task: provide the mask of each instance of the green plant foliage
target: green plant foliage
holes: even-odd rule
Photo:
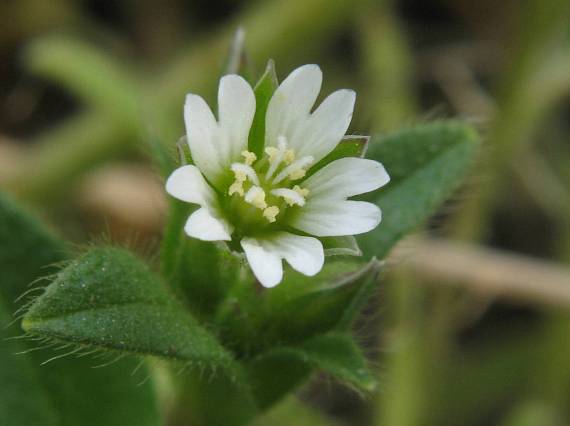
[[[28,333],[80,344],[147,355],[154,355],[189,362],[201,367],[228,367],[232,360],[231,356],[174,298],[160,280],[155,277],[146,265],[126,250],[110,247],[92,249],[61,271],[40,297],[30,307],[23,320],[23,327]]]
[[[48,275],[56,271],[53,264],[67,258],[68,250],[64,243],[59,240],[48,231],[44,227],[39,221],[23,212],[18,206],[0,194],[0,268],[1,272],[0,283],[0,291],[5,300],[11,304],[27,289],[30,283],[40,277]]]
[[[267,65],[266,69],[254,89],[256,101],[256,109],[249,136],[249,150],[257,155],[258,159],[262,157],[265,141],[265,121],[266,113],[270,100],[278,86],[278,80],[276,74],[274,61],[270,60]]]
[[[22,307],[23,302],[16,299],[26,290],[31,282],[54,271],[54,267],[45,267],[68,257],[68,251],[64,244],[49,232],[37,221],[0,195],[0,268],[3,272],[0,281],[0,327],[10,323],[10,327],[2,329],[0,342],[0,424],[19,426],[37,425],[42,426],[70,426],[79,425],[94,426],[105,424],[139,425],[150,426],[159,424],[159,413],[156,405],[152,381],[141,384],[149,370],[141,364],[136,375],[131,374],[137,366],[137,360],[121,360],[104,368],[92,368],[109,360],[96,361],[89,357],[64,356],[70,349],[61,348],[58,352],[49,348],[39,349],[44,343],[12,338],[23,336],[11,314]],[[50,359],[54,360],[44,365],[40,365]]]
[[[178,378],[183,381],[180,394],[180,400],[175,415],[178,420],[175,424],[186,425],[210,425],[239,426],[248,424],[259,412],[256,402],[248,387],[241,386],[227,376],[218,374],[205,378],[200,374],[186,374]]]
[[[366,361],[361,352],[350,336],[345,334],[332,333],[319,335],[309,339],[298,345],[277,347],[268,351],[252,361],[249,365],[249,370],[254,394],[260,406],[266,408],[278,401],[283,395],[303,382],[310,374],[313,369],[324,371],[341,381],[366,391],[372,391],[376,385],[375,376],[368,367]]]
[[[0,340],[0,380],[2,384],[0,388],[0,423],[16,425],[37,425],[56,426],[58,422],[58,414],[49,396],[42,387],[38,385],[39,379],[35,376],[37,367],[31,357],[17,354],[28,349],[26,343],[21,341],[11,341],[5,340],[6,336],[4,334]],[[0,324],[4,325],[12,321],[10,312],[0,303]]]
[[[455,122],[442,122],[422,125],[391,134],[385,137],[375,137],[370,144],[367,157],[382,162],[391,178],[387,186],[366,199],[375,202],[382,210],[383,216],[382,221],[376,230],[357,238],[360,247],[366,257],[384,258],[392,246],[406,234],[412,231],[427,220],[461,183],[473,160],[478,144],[478,136],[471,127]]]

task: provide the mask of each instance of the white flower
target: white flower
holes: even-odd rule
[[[166,183],[167,192],[178,199],[201,206],[189,217],[184,230],[189,236],[208,241],[233,241],[240,244],[257,279],[266,287],[273,287],[283,279],[283,258],[297,271],[311,277],[320,271],[324,262],[323,244],[317,237],[356,235],[375,229],[381,219],[380,209],[372,203],[347,200],[353,196],[374,190],[388,183],[389,178],[383,166],[372,160],[350,157],[335,160],[304,180],[305,175],[309,168],[331,152],[342,139],[351,121],[355,100],[355,91],[339,90],[331,94],[311,113],[323,81],[321,70],[317,65],[305,65],[293,71],[276,90],[267,108],[264,154],[259,158],[248,150],[248,138],[256,106],[254,91],[241,76],[229,75],[221,78],[218,95],[218,121],[202,97],[192,94],[187,95],[184,111],[187,139],[194,164],[181,167],[174,171]]]

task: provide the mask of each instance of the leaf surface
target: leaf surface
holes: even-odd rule
[[[61,271],[43,293],[30,307],[23,320],[23,327],[28,333],[70,342],[127,352],[164,357],[197,364],[198,366],[215,368],[228,366],[232,361],[232,357],[217,341],[215,337],[206,330],[180,305],[163,284],[144,263],[127,250],[111,247],[101,247],[92,249]]]
[[[424,223],[459,186],[472,165],[478,146],[478,136],[472,128],[457,122],[440,122],[418,126],[383,137],[374,137],[369,146],[367,157],[381,162],[392,179],[384,188],[362,198],[377,204],[382,209],[382,221],[375,230],[357,237],[358,243],[366,258],[374,256],[383,259],[398,240]]]
[[[139,365],[137,374],[133,374],[139,361],[125,358],[103,368],[92,368],[109,360],[95,360],[89,357],[62,356],[73,350],[65,348],[56,351],[50,348],[38,349],[43,343],[13,338],[23,336],[12,314],[25,303],[25,299],[16,300],[28,287],[31,282],[55,271],[54,262],[59,262],[67,258],[68,250],[64,243],[49,232],[41,223],[0,194],[0,268],[2,272],[0,280],[0,328],[11,323],[10,327],[1,329],[0,344],[0,424],[19,426],[72,426],[76,425],[95,426],[103,424],[139,425],[152,426],[161,423],[152,380],[144,381],[149,372],[144,364]]]

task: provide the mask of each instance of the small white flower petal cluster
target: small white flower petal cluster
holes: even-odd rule
[[[355,91],[338,90],[327,97],[315,110],[311,112],[321,88],[322,74],[318,65],[304,65],[292,72],[279,86],[270,100],[267,110],[264,155],[259,158],[248,150],[248,138],[256,107],[254,92],[249,84],[239,75],[228,75],[221,78],[218,95],[218,120],[202,97],[192,94],[187,95],[184,111],[187,139],[194,164],[183,166],[174,171],[166,183],[167,192],[178,199],[201,206],[189,217],[184,230],[189,236],[207,241],[239,241],[254,274],[264,287],[273,287],[283,280],[283,258],[296,270],[311,277],[321,270],[324,262],[323,244],[317,237],[342,236],[365,233],[375,228],[381,220],[381,210],[372,203],[348,200],[353,196],[375,190],[389,182],[389,177],[381,163],[367,159],[348,157],[333,161],[306,179],[305,174],[316,163],[332,151],[343,138],[351,121],[355,100]]]

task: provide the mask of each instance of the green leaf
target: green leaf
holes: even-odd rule
[[[15,204],[0,194],[0,269],[1,273],[0,284],[0,293],[7,302],[14,302],[28,287],[35,279],[57,271],[53,264],[67,258],[68,250],[65,244],[50,232],[37,220],[23,211]]]
[[[472,128],[457,122],[439,122],[408,129],[383,137],[375,138],[370,144],[367,157],[382,162],[391,178],[387,186],[364,198],[377,204],[382,210],[382,221],[376,230],[358,237],[358,243],[366,257],[384,258],[392,246],[401,238],[425,222],[462,182],[472,163],[478,148],[478,135]]]
[[[28,349],[26,342],[6,340],[6,336],[2,335],[0,339],[0,381],[2,385],[0,389],[0,424],[22,425],[36,425],[57,426],[59,418],[58,413],[45,389],[38,385],[39,380],[36,376],[37,372],[33,360],[30,356],[15,355]],[[0,302],[0,326],[3,326],[13,320],[8,310]]]
[[[270,100],[278,86],[278,82],[275,70],[275,65],[273,60],[269,60],[266,69],[264,73],[256,85],[254,89],[256,101],[256,109],[249,136],[249,150],[257,155],[258,159],[262,157],[265,141],[265,121],[267,108]]]
[[[316,336],[294,346],[285,346],[273,348],[251,361],[248,366],[254,394],[261,408],[266,408],[278,401],[281,397],[307,379],[313,369],[321,370],[333,376],[343,382],[366,391],[373,391],[376,385],[376,380],[360,350],[349,335],[337,333],[331,333]]]
[[[180,382],[177,402],[170,419],[172,425],[209,425],[240,426],[248,424],[258,414],[259,410],[255,400],[248,387],[241,386],[223,374],[217,374],[210,376],[206,376],[197,371],[175,377]]]
[[[328,164],[336,160],[347,157],[363,157],[365,155],[370,137],[369,136],[349,135],[344,137],[340,143],[335,148],[335,149],[309,169],[305,178],[305,179],[314,174]]]
[[[95,426],[103,424],[141,425],[150,426],[159,424],[159,413],[156,405],[152,381],[140,384],[149,373],[144,365],[139,366],[137,375],[131,374],[139,362],[135,360],[122,360],[104,368],[94,369],[95,365],[105,362],[92,360],[88,357],[78,358],[70,356],[60,359],[69,349],[54,350],[47,348],[38,350],[42,343],[12,338],[23,335],[11,316],[26,300],[15,301],[28,287],[31,282],[54,271],[54,267],[49,268],[45,266],[64,260],[67,255],[67,247],[32,217],[21,210],[15,204],[0,196],[0,269],[2,273],[0,280],[0,328],[11,322],[11,327],[2,329],[0,343],[0,424],[17,426],[38,425],[70,426],[77,425]],[[55,359],[45,365],[40,365],[51,359]]]
[[[60,272],[42,295],[35,300],[23,318],[23,327],[28,333],[68,342],[139,354],[152,355],[189,362],[202,367],[221,368],[229,367],[233,358],[174,298],[143,262],[126,250],[111,247],[93,248]]]

